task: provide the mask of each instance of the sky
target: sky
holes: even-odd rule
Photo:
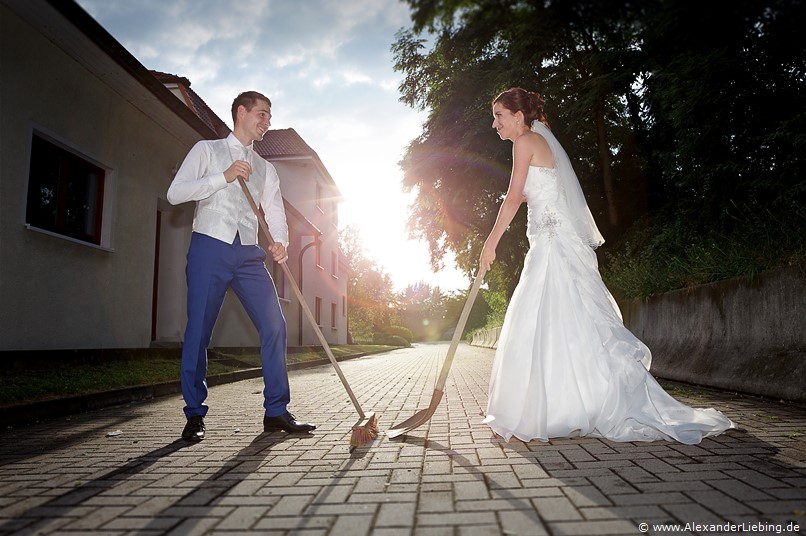
[[[401,188],[402,172],[398,165],[408,144],[421,133],[427,112],[412,109],[400,102],[397,88],[403,76],[395,71],[391,46],[399,29],[411,26],[408,6],[395,0],[76,0],[80,5],[147,68],[183,76],[219,117],[232,127],[229,109],[235,96],[243,90],[258,90],[272,99],[272,129],[294,128],[317,153],[346,199],[340,206],[340,224],[358,227],[367,257],[373,258],[391,277],[397,290],[422,281],[448,292],[467,288],[468,280],[455,268],[452,257],[446,258],[445,269],[435,274],[430,270],[427,244],[409,238],[405,224],[414,193],[404,194]]]

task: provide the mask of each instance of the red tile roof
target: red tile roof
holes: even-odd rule
[[[221,137],[228,135],[230,131],[229,127],[218,117],[206,103],[191,87],[191,82],[185,77],[181,77],[177,75],[153,70],[149,71],[163,84],[176,84],[184,97],[185,103],[210,129]]]
[[[258,154],[269,161],[286,159],[307,158],[312,159],[324,178],[334,190],[336,198],[342,200],[342,195],[333,179],[315,151],[305,142],[293,128],[268,130],[262,140],[254,142],[253,147]]]
[[[299,135],[292,127],[287,129],[269,130],[261,141],[254,142],[254,148],[256,152],[262,156],[269,159],[279,157],[298,157],[303,156],[312,157],[318,160],[318,155]]]
[[[269,161],[287,158],[309,158],[313,160],[325,179],[329,183],[336,193],[337,198],[341,199],[341,194],[333,179],[317,154],[301,137],[292,127],[287,129],[271,130],[267,131],[262,140],[254,143],[253,148],[260,156]],[[185,104],[214,132],[221,138],[225,137],[232,131],[190,86],[189,79],[178,75],[151,70],[153,76],[163,84],[176,84],[183,97]]]

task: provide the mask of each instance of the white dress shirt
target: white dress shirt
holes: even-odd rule
[[[251,146],[246,147],[232,133],[224,140],[203,140],[196,143],[186,156],[167,192],[167,200],[174,205],[190,201],[197,201],[192,230],[231,244],[238,232],[242,245],[252,245],[257,243],[258,222],[237,180],[229,184],[222,173],[236,160],[246,160],[252,168],[252,173],[246,183],[255,201],[263,210],[272,238],[287,247],[288,243],[288,228],[280,188],[279,178],[274,166],[255,153]]]

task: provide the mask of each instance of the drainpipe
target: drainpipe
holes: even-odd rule
[[[303,278],[304,274],[302,261],[304,253],[312,246],[316,245],[318,238],[314,237],[312,241],[302,248],[298,256],[298,270],[299,278],[298,284],[300,291],[304,299],[303,288]],[[298,308],[298,346],[303,346],[303,311],[301,303]]]

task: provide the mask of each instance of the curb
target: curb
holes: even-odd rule
[[[118,389],[12,406],[0,409],[0,427],[7,427],[32,423],[37,421],[76,414],[128,403],[152,399],[159,397],[181,393],[181,384],[179,380]],[[209,387],[233,382],[262,377],[262,368],[250,368],[216,375],[208,376],[207,381]],[[287,370],[297,370],[332,364],[329,359],[321,359],[306,362],[287,364]],[[338,362],[362,357],[373,354],[363,353],[335,358]]]

